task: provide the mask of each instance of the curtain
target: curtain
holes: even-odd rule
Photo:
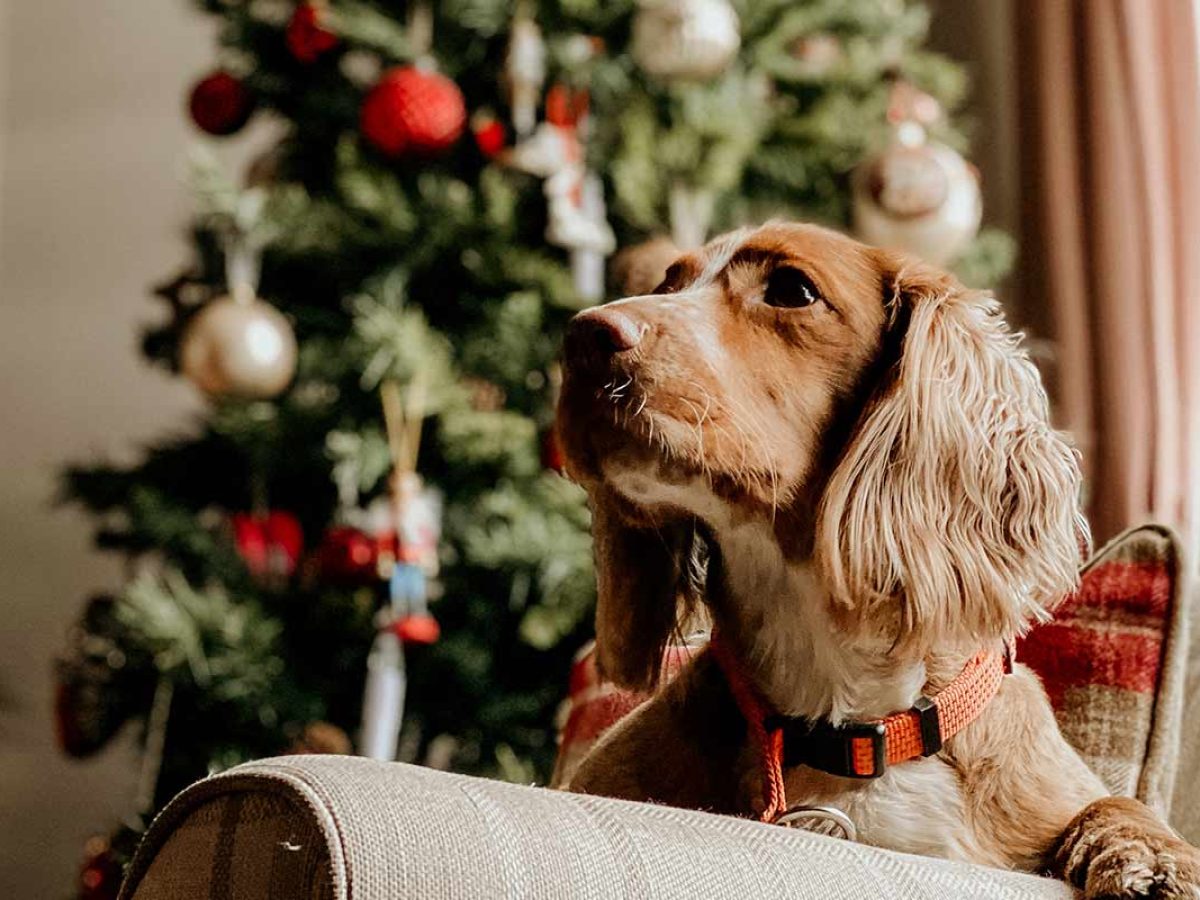
[[[1096,538],[1101,541],[1129,525],[1150,518],[1194,530],[1200,508],[1200,73],[1197,69],[1197,13],[1191,0],[1016,0],[1022,186],[1023,292],[1047,306],[1045,319],[1057,348],[1054,396],[1059,425],[1075,434],[1088,473],[1088,508]]]

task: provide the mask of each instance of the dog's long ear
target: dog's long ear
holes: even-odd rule
[[[1038,373],[1006,326],[998,304],[989,294],[965,290],[955,279],[933,268],[880,252],[886,300],[892,316],[882,374],[833,471],[818,513],[815,556],[834,599],[854,617],[879,623],[885,610],[898,624],[898,644],[922,649],[940,641],[1010,638],[1074,586],[1086,525],[1078,510],[1080,478],[1076,452],[1049,426],[1047,401]]]
[[[678,525],[658,527],[629,525],[620,515],[617,502],[605,488],[591,491],[594,547],[598,593],[596,613],[597,662],[601,675],[621,686],[638,690],[654,688],[660,678],[664,648],[677,629],[681,607],[687,605],[689,594],[686,583],[692,531]]]

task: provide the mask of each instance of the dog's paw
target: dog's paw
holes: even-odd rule
[[[1071,822],[1059,842],[1054,859],[1055,869],[1069,882],[1081,889],[1086,900],[1134,900],[1139,897],[1160,900],[1200,900],[1200,851],[1183,841],[1141,804],[1124,798],[1110,798],[1091,804]]]
[[[1082,886],[1085,898],[1089,900],[1123,900],[1135,898],[1158,898],[1174,900],[1200,900],[1200,854],[1187,845],[1159,846],[1143,841],[1131,841],[1107,849],[1093,858],[1088,866]]]

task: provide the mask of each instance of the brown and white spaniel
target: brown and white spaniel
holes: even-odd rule
[[[598,584],[597,657],[602,673],[622,686],[644,690],[658,686],[663,649],[696,615],[711,620],[751,687],[773,714],[831,729],[878,721],[940,692],[981,655],[997,654],[1075,584],[1085,526],[1077,508],[1080,478],[1075,452],[1050,426],[1041,382],[990,294],[966,290],[952,275],[811,225],[773,224],[728,235],[674,261],[658,290],[585,311],[569,327],[557,427],[569,474],[587,489],[592,506]],[[862,841],[897,850],[1058,875],[1095,897],[1200,897],[1200,855],[1136,801],[1113,798],[1062,737],[1038,678],[1018,663],[970,723],[930,752],[860,779],[799,763],[783,770],[787,796],[792,803],[831,805],[849,814]],[[745,815],[764,805],[759,752],[715,652],[705,652],[597,743],[570,781],[570,790]]]

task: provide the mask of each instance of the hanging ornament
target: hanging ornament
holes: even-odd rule
[[[573,280],[576,293],[582,301],[592,304],[604,296],[604,260],[615,248],[615,238],[607,220],[602,181],[585,167],[583,150],[577,127],[543,122],[531,136],[504,153],[500,158],[509,166],[543,178],[548,208],[547,241],[570,250]]]
[[[546,77],[546,46],[540,29],[529,13],[527,5],[522,2],[513,21],[503,69],[503,82],[512,114],[513,127],[518,138],[526,137],[533,131],[537,123],[537,108],[541,90]]]
[[[289,322],[278,310],[254,296],[254,286],[257,282],[258,255],[242,241],[231,240],[226,252],[227,278],[231,293],[206,304],[190,322],[181,340],[179,362],[184,375],[206,394],[215,397],[234,397],[242,399],[268,399],[281,393],[292,380],[297,362],[297,342]]]
[[[285,41],[292,56],[301,63],[310,64],[314,63],[322,56],[335,48],[339,42],[337,35],[323,27],[322,22],[326,14],[324,3],[314,2],[304,2],[297,6],[292,15],[285,32]]]
[[[663,282],[668,267],[681,255],[680,249],[670,238],[660,235],[644,242],[621,250],[613,258],[610,268],[612,279],[620,296],[625,297],[649,294]]]
[[[927,139],[926,128],[942,116],[938,101],[901,80],[893,87],[888,116],[893,128],[892,143],[882,152],[857,167],[852,180],[852,202],[855,231],[867,243],[909,252],[938,265],[951,263],[976,236],[981,222],[982,204],[977,170],[952,148]]]
[[[451,148],[461,135],[466,123],[466,111],[462,94],[455,83],[441,74],[415,66],[403,66],[387,71],[365,99],[361,109],[360,126],[365,139],[380,152],[389,157],[436,155]]]
[[[489,111],[480,111],[473,116],[471,122],[471,128],[477,147],[482,155],[488,159],[494,159],[502,152],[507,143],[507,133],[503,123]]]
[[[296,339],[288,321],[277,309],[262,301],[248,295],[220,297],[206,305],[190,323],[181,343],[180,363],[183,373],[203,392],[214,397],[234,397],[244,399],[268,399],[281,393],[291,381],[295,370],[297,351]]]
[[[725,71],[734,60],[740,47],[739,19],[729,0],[643,0],[633,21],[631,54],[639,67],[650,76],[670,80],[705,80],[713,78]]]
[[[240,130],[250,118],[255,106],[253,95],[241,80],[225,70],[218,70],[201,79],[192,89],[189,99],[190,116],[199,128],[213,136],[228,136]]]
[[[379,574],[386,586],[386,597],[376,617],[378,631],[369,654],[363,703],[359,753],[370,758],[392,760],[396,756],[407,688],[405,646],[434,643],[440,637],[439,625],[429,612],[430,580],[437,575],[442,500],[437,492],[426,488],[415,469],[425,411],[425,383],[419,373],[404,389],[392,381],[382,382],[381,397],[393,468],[388,481],[388,496],[369,510],[379,542]]]
[[[294,573],[303,548],[303,532],[298,519],[287,511],[273,510],[265,514],[245,513],[236,513],[229,517],[237,550],[252,575],[258,580],[264,582],[278,582],[289,577]]]

